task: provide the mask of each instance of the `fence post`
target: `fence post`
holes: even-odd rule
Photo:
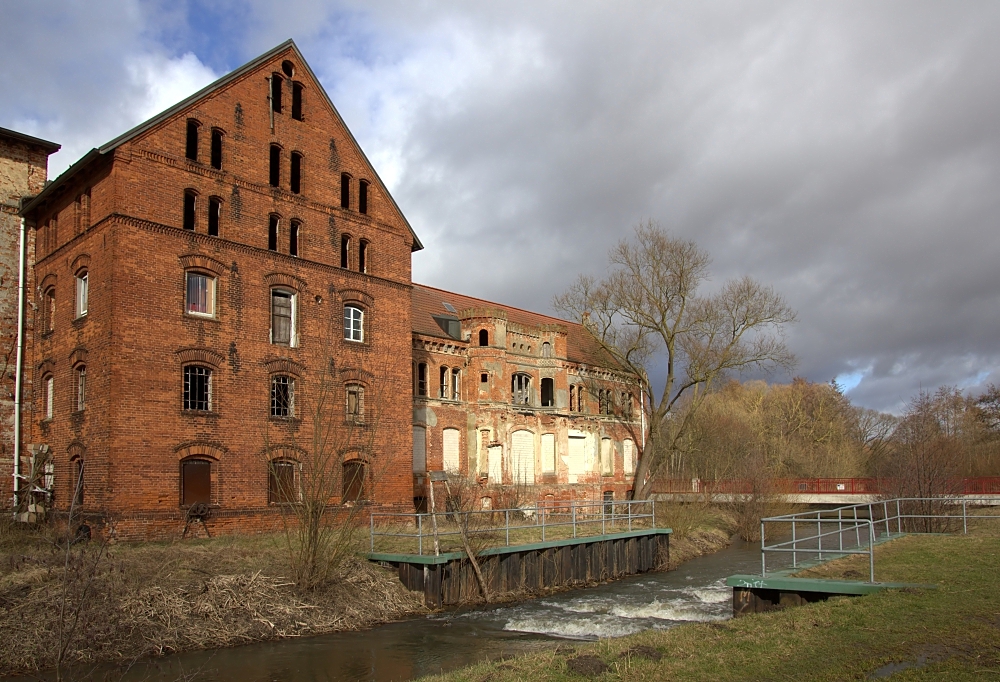
[[[627,508],[628,522],[628,529],[631,533],[632,527],[632,501],[626,501]]]
[[[886,529],[886,535],[887,539],[891,534],[891,531],[889,526],[889,522],[887,501],[883,501],[883,507],[884,521]]]
[[[602,514],[602,535],[606,535],[606,519],[607,515],[606,510],[606,505],[602,502],[601,506]]]
[[[418,521],[418,555],[422,555],[422,515],[418,513],[417,517]]]
[[[576,501],[572,499],[571,503],[572,523],[573,537],[576,538],[577,536],[576,510]]]
[[[655,500],[650,500],[649,503],[651,504],[652,508],[652,524],[654,528],[656,528],[655,511]]]
[[[505,519],[506,541],[506,546],[510,546],[510,542],[509,533],[510,535],[509,514],[510,510],[505,508]]]
[[[792,522],[792,540],[793,568],[797,568],[797,556],[796,525],[796,521],[793,515]]]
[[[842,525],[843,521],[842,516],[842,509],[838,509],[838,547],[842,552],[843,548],[843,529]]]
[[[822,545],[822,529],[821,512],[817,512],[817,530],[818,552],[818,558],[821,562],[823,558]]]
[[[373,511],[370,515],[370,552],[374,554],[374,514]]]
[[[897,513],[897,530],[898,534],[902,534],[901,521],[901,512],[900,501],[897,497],[896,501]]]
[[[541,536],[542,542],[545,542],[546,538],[545,510],[544,505],[541,510]],[[536,510],[537,508],[537,502],[536,504]]]
[[[874,523],[869,519],[868,523],[869,527],[869,552],[870,574],[870,583],[874,583]]]
[[[766,564],[765,541],[765,534],[764,521],[762,518],[761,523],[761,551],[762,573],[762,578],[766,577]]]
[[[860,532],[858,523],[857,512],[857,505],[853,506],[854,525],[856,532],[856,546],[860,547]]]
[[[967,534],[967,501],[963,500],[962,504],[963,512],[963,534]]]

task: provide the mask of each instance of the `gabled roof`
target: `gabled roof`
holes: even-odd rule
[[[405,223],[414,241],[413,251],[421,250],[423,246],[413,229],[350,130],[344,122],[329,96],[292,39],[289,39],[224,76],[185,99],[131,129],[102,146],[92,150],[51,183],[21,210],[24,215],[38,206],[97,156],[109,154],[121,145],[152,129],[167,119],[259,67],[290,48],[309,75],[319,86],[319,90],[336,117],[347,133],[356,150],[372,170],[375,179]]]
[[[60,149],[62,145],[52,142],[31,136],[12,130],[0,127],[0,137],[4,137],[18,141],[23,143],[40,147],[49,154],[54,153]]]
[[[567,359],[572,362],[617,369],[618,365],[596,342],[587,330],[580,324],[502,304],[475,298],[427,286],[413,283],[411,298],[411,325],[413,333],[440,338],[450,338],[435,321],[434,317],[455,316],[445,307],[446,302],[459,312],[471,308],[493,308],[505,312],[508,322],[533,327],[544,325],[560,325],[565,328],[567,335]]]

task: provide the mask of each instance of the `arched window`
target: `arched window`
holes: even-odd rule
[[[359,183],[359,187],[358,210],[360,214],[368,214],[368,196],[369,182],[365,180],[361,180]]]
[[[358,271],[362,273],[368,273],[368,265],[369,243],[367,240],[362,239],[359,243],[358,258]]]
[[[44,420],[51,420],[54,415],[54,377],[50,374],[46,374],[42,379],[44,390],[44,394],[43,398],[44,402],[43,408]]]
[[[198,155],[198,140],[200,124],[196,119],[188,119],[186,126],[186,149],[185,154],[186,158],[193,161],[197,161]]]
[[[542,358],[552,358],[552,345],[548,342],[544,342],[542,345]]]
[[[290,191],[295,194],[299,194],[301,189],[301,176],[302,154],[298,152],[291,152],[290,175]]]
[[[347,173],[341,173],[341,200],[340,204],[342,208],[349,209],[350,207],[350,186],[351,176]]]
[[[425,363],[420,363],[417,365],[416,380],[416,394],[419,396],[428,396],[427,364]]]
[[[183,506],[190,506],[198,503],[211,504],[211,471],[212,465],[210,461],[202,459],[186,459],[181,461],[181,497]]]
[[[269,184],[273,187],[280,187],[281,146],[275,144],[271,144],[269,155]]]
[[[277,251],[280,219],[279,215],[271,214],[269,218],[268,245],[268,249],[272,251]]]
[[[50,286],[43,292],[42,303],[43,332],[52,332],[55,327],[55,286]]]
[[[349,268],[349,261],[351,237],[343,233],[341,236],[340,263],[340,267],[345,269]]]
[[[297,292],[276,288],[271,290],[271,343],[276,345],[297,346],[296,316],[297,298]]]
[[[359,384],[347,384],[346,389],[346,418],[348,422],[357,423],[364,423],[364,387]]]
[[[292,504],[298,502],[300,498],[299,491],[296,481],[297,464],[294,460],[282,459],[276,459],[268,462],[268,500],[270,504]]]
[[[71,469],[73,476],[72,484],[73,488],[72,493],[72,506],[77,508],[82,507],[84,500],[84,461],[82,457],[76,456],[71,461]]]
[[[489,345],[489,332],[485,329],[479,330],[478,338],[479,346],[481,347],[485,347]]]
[[[460,378],[461,374],[459,368],[453,368],[451,372],[451,398],[454,400],[460,400],[461,396],[460,385],[461,385]]]
[[[78,318],[85,316],[88,311],[89,287],[89,275],[87,270],[84,269],[77,272],[75,280],[76,287],[75,316]]]
[[[572,412],[576,410],[576,385],[569,385],[569,411]]]
[[[295,219],[290,222],[289,235],[289,255],[298,257],[299,253],[299,232],[301,223]]]
[[[75,389],[75,394],[74,411],[79,412],[85,410],[86,400],[86,365],[80,364],[74,367]]]
[[[194,271],[187,271],[185,275],[186,279],[186,299],[185,310],[187,314],[206,317],[215,317],[214,303],[216,296],[216,278],[210,274]]]
[[[195,230],[196,218],[196,199],[197,195],[194,190],[188,189],[184,191],[183,210],[183,216],[182,223],[183,229],[193,231]]]
[[[281,113],[282,109],[282,89],[283,79],[278,73],[273,73],[271,77],[270,100],[271,98],[272,111],[276,113]]]
[[[221,216],[221,208],[222,202],[219,197],[210,197],[209,202],[208,225],[208,235],[213,236],[218,236]]]
[[[355,502],[365,500],[365,466],[363,462],[356,460],[343,463],[343,491],[342,502]]]
[[[511,403],[517,405],[530,405],[530,387],[531,379],[530,375],[520,373],[516,373],[512,376],[511,393]]]
[[[196,365],[188,365],[183,368],[183,409],[187,411],[212,411],[212,368]]]
[[[295,417],[295,378],[287,375],[274,375],[271,377],[270,410],[270,416],[276,418],[287,419]]]
[[[217,128],[213,128],[211,135],[211,166],[216,169],[222,170],[223,152],[223,131]]]
[[[303,85],[298,82],[293,82],[292,91],[292,118],[300,121],[304,120],[303,115]]]
[[[542,407],[550,407],[554,406],[554,380],[551,378],[541,378],[541,403]]]
[[[445,366],[440,366],[440,372],[439,397],[445,399],[450,398],[449,389],[449,368]]]
[[[344,338],[349,341],[360,342],[364,342],[364,312],[359,306],[349,304],[344,306]]]

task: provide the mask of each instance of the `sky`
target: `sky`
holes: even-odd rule
[[[950,384],[975,395],[1000,374],[1000,2],[597,2],[343,1],[46,1],[0,0],[4,39],[0,43],[0,125],[63,144],[49,164],[52,178],[87,152],[288,38],[294,39],[426,247],[412,257],[415,281],[542,312],[580,274],[604,275],[609,248],[649,218],[679,237],[694,240],[712,255],[710,291],[732,277],[749,275],[779,290],[799,315],[785,335],[799,362],[792,374],[823,382],[836,379],[854,403],[897,413],[916,392]]]

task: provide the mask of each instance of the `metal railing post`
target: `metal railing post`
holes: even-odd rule
[[[374,554],[374,514],[370,512],[370,552]]]
[[[838,546],[841,551],[843,550],[843,529],[842,525],[843,521],[842,516],[842,509],[838,509]]]
[[[423,515],[417,514],[418,526],[418,555],[422,555],[422,521]]]
[[[655,512],[655,500],[650,500],[649,503],[652,507],[652,524],[654,528],[656,527]]]
[[[870,574],[870,583],[874,583],[874,523],[870,520],[868,521],[869,529],[869,552]]]
[[[889,523],[888,510],[887,501],[883,501],[883,507],[884,521],[886,528],[886,537],[888,538],[891,534]]]
[[[510,510],[506,508],[505,513],[505,519],[506,541],[506,546],[510,546],[510,523],[509,514]]]
[[[823,558],[822,543],[822,529],[821,512],[817,512],[817,530],[818,552],[818,558],[821,562]]]
[[[541,536],[542,542],[546,542],[546,533],[545,514],[545,510],[544,506],[541,510]]]
[[[760,521],[761,527],[760,529],[761,533],[761,551],[762,573],[762,578],[766,576],[766,564],[765,541],[765,523],[763,519]]]
[[[628,522],[628,529],[631,533],[632,527],[632,501],[626,501],[627,508]]]
[[[602,535],[606,535],[607,506],[603,502],[601,506],[602,514]]]
[[[901,519],[901,512],[900,501],[897,497],[896,503],[897,511],[897,530],[898,534],[902,534]]]
[[[576,502],[574,499],[571,503],[572,523],[573,537],[576,538],[577,536],[577,531],[576,508]]]
[[[963,500],[962,504],[963,512],[963,534],[967,534],[967,501]]]
[[[797,552],[796,525],[796,521],[794,517],[792,519],[792,544],[793,568],[797,568]]]

